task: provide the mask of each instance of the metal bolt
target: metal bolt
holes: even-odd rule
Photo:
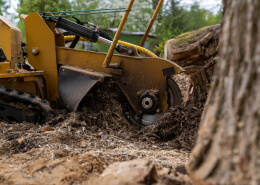
[[[13,70],[10,69],[6,69],[6,72],[9,73]]]
[[[35,54],[36,53],[36,49],[32,49],[32,53]]]
[[[132,49],[128,49],[128,54],[132,54],[133,52],[133,50]]]
[[[147,97],[145,97],[142,101],[142,107],[146,109],[150,109],[153,105],[153,100],[151,98]]]
[[[39,52],[39,48],[37,46],[36,48],[34,48],[30,51],[35,55],[37,55]]]

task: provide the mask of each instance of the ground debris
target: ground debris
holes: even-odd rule
[[[173,175],[169,176],[169,175],[167,176],[163,176],[160,180],[156,185],[191,185],[191,183],[190,183],[188,178],[180,175]]]
[[[81,110],[77,113],[64,110],[58,112],[55,118],[44,125],[33,124],[29,123],[16,124],[0,123],[0,182],[18,184],[121,184],[135,184],[135,182],[127,182],[123,183],[122,179],[111,176],[101,177],[105,181],[100,181],[100,176],[108,166],[116,162],[130,161],[136,159],[142,159],[152,162],[158,174],[158,179],[157,183],[161,184],[172,181],[161,179],[167,179],[169,175],[176,177],[178,175],[188,179],[187,175],[183,174],[183,170],[176,167],[183,166],[188,162],[189,156],[189,150],[194,141],[198,124],[199,110],[192,106],[188,107],[181,106],[171,108],[154,126],[142,128],[127,122],[123,116],[117,93],[108,89],[102,87],[95,90],[88,98],[88,105],[81,105]],[[182,76],[180,83],[187,80],[187,76]],[[187,86],[181,86],[182,89],[187,89]],[[147,184],[145,180],[142,184]]]
[[[112,176],[116,177],[114,178],[119,178],[124,179],[124,182],[135,183],[141,183],[149,185],[154,183],[158,181],[158,176],[155,167],[152,163],[153,162],[142,159],[138,159],[130,161],[113,163],[112,165],[108,166],[106,170],[101,174],[101,177]]]
[[[145,127],[141,130],[140,135],[141,138],[146,137],[153,140],[164,141],[171,141],[177,143],[175,148],[185,148],[189,150],[193,148],[197,134],[200,119],[202,112],[202,108],[197,108],[192,105],[188,105],[184,107],[183,105],[178,105],[180,106],[171,107],[155,124],[151,126]]]

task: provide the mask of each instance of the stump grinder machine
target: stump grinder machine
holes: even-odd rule
[[[22,40],[22,35],[20,30],[4,17],[0,15],[0,94],[1,98],[0,107],[0,117],[9,122],[32,122],[45,123],[53,116],[54,110],[65,108],[76,111],[90,90],[98,83],[108,83],[108,81],[113,81],[121,91],[127,101],[123,108],[125,117],[130,121],[136,122],[145,125],[153,124],[169,107],[181,103],[181,94],[178,86],[170,76],[183,72],[182,68],[173,62],[159,58],[155,55],[142,47],[145,41],[163,1],[159,1],[157,8],[142,40],[140,46],[127,43],[118,40],[125,23],[135,0],[130,0],[126,9],[124,8],[124,15],[113,39],[97,25],[82,22],[69,12],[46,12],[41,14],[35,13],[19,16],[25,21],[26,39],[26,44]],[[108,53],[80,50],[74,48],[79,40],[86,40],[90,42],[101,42],[111,45]],[[147,55],[145,57],[140,55],[141,52]],[[115,49],[119,54],[114,54]],[[27,46],[27,52],[23,49]],[[71,17],[69,19],[65,18],[67,16]],[[122,9],[113,9],[117,11]]]

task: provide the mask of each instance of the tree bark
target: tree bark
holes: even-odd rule
[[[199,133],[195,147],[191,154],[189,163],[187,167],[191,179],[194,185],[214,185],[219,184],[228,185],[232,184],[241,185],[256,185],[260,184],[260,95],[259,91],[260,89],[260,0],[225,0],[222,33],[220,44],[220,57],[217,65],[216,76],[207,101],[201,120]]]
[[[219,41],[220,25],[216,25],[212,26],[205,27],[191,32],[184,33],[166,42],[165,47],[164,54],[164,58],[173,61],[178,64],[182,66],[186,71],[186,73],[194,73],[199,71],[202,67],[208,63],[208,60],[217,54],[218,50]]]
[[[198,107],[203,107],[205,104],[206,100],[208,96],[208,93],[210,89],[215,69],[215,64],[217,63],[218,59],[217,57],[213,58],[213,57],[208,60],[207,61],[205,65],[198,71],[195,73],[190,75],[189,82],[190,86],[189,89],[189,93],[188,102],[194,104]]]

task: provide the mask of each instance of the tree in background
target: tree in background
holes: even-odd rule
[[[160,0],[152,0],[152,8],[155,10],[157,6],[157,4],[158,4]]]
[[[65,10],[69,10],[71,9],[71,5],[69,1],[70,0],[20,0],[19,3],[17,10],[18,13],[21,14],[28,14],[32,12],[38,12],[40,13],[50,11],[54,12],[55,11]]]
[[[160,24],[158,27],[157,25],[156,34],[157,32],[160,39],[167,38],[173,38],[173,36],[180,35],[178,34],[183,33],[184,27],[187,23],[187,22],[185,19],[185,13],[187,13],[184,8],[180,7],[179,4],[179,0],[168,0],[164,6],[163,7],[162,20],[161,18]]]
[[[167,39],[173,38],[173,37],[185,32],[195,30],[203,27],[220,23],[221,17],[221,8],[219,11],[217,15],[216,16],[211,12],[207,10],[203,9],[200,8],[199,4],[195,2],[191,7],[189,11],[187,8],[185,8],[180,6],[180,0],[168,0],[164,6],[162,15],[163,17],[160,23],[160,26],[158,26],[156,31],[161,40],[163,38],[169,38]]]
[[[146,28],[152,16],[153,11],[152,9],[152,5],[150,1],[151,0],[143,0],[141,1],[136,1],[133,6],[127,21],[125,25],[124,30],[131,31],[145,31]],[[98,14],[97,15],[85,16],[89,21],[99,25],[103,28],[117,28],[121,20],[124,13],[120,13]],[[104,9],[109,8],[126,8],[128,3],[129,3],[129,0],[120,0],[122,1],[114,0],[100,0],[96,1],[92,1],[96,8]],[[84,3],[80,3],[81,8],[83,4]],[[85,9],[89,9],[85,6],[84,5]],[[75,10],[79,7],[74,7]],[[91,20],[88,19],[91,18]],[[92,9],[94,8],[93,6]]]
[[[68,1],[70,0],[32,0],[20,0],[17,11],[19,15],[22,14],[28,14],[32,12],[37,12],[41,13],[45,11],[46,12],[73,10],[81,10],[96,9],[119,8],[126,8],[129,1],[127,0],[117,1],[119,0],[95,0],[91,1],[77,0]],[[128,19],[124,30],[131,31],[144,31],[146,28],[151,18],[153,11],[151,8],[152,6],[150,0],[143,0],[135,3],[130,14],[129,19]],[[121,20],[123,13],[112,13],[106,14],[102,13],[104,14],[84,15],[76,16],[85,22],[91,22],[95,24],[99,25],[103,28],[117,28]],[[17,26],[21,29],[25,29],[22,21],[19,21]]]
[[[3,10],[5,3],[3,0],[0,0],[0,15],[3,15]]]
[[[184,28],[183,30],[185,31],[189,31],[204,27],[205,26],[217,24],[215,22],[215,18],[212,12],[208,11],[204,9],[200,9],[200,7],[198,3],[194,3],[191,7],[190,11],[185,15],[188,23]]]
[[[75,0],[71,1],[71,10],[83,10],[98,9],[99,7],[99,1],[97,0],[88,1],[84,0]],[[95,15],[78,15],[80,16],[76,16],[76,17],[85,22],[90,22],[94,23],[94,19]],[[61,9],[58,11],[62,11]],[[83,11],[82,13],[84,13]]]

